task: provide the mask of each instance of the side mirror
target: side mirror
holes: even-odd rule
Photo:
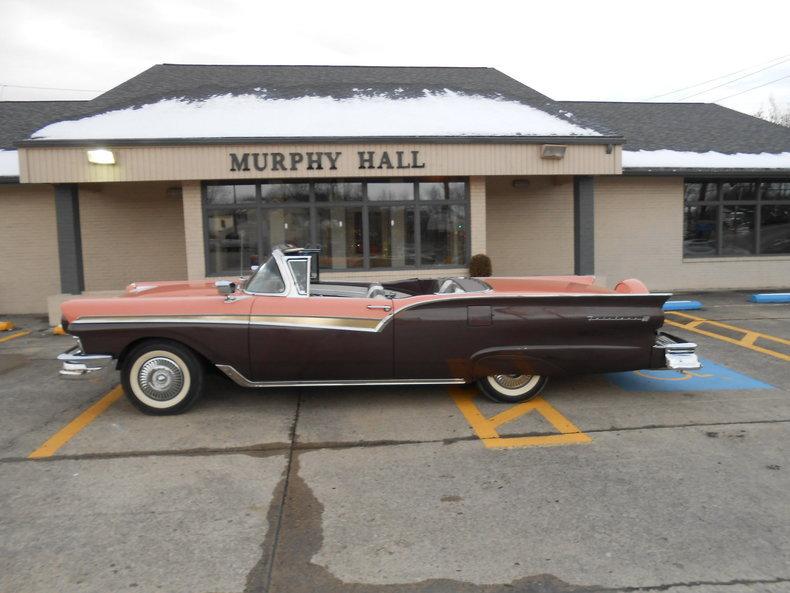
[[[219,294],[224,295],[229,295],[234,293],[236,289],[236,284],[233,282],[225,280],[217,280],[214,285],[219,293]]]

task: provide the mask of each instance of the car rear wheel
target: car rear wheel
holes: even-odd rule
[[[173,342],[161,341],[150,341],[142,344],[134,349],[125,359],[121,373],[124,390],[131,403],[144,413],[155,415],[177,414],[183,412],[198,399],[202,391],[204,371],[202,363],[194,353],[184,346]]]
[[[491,400],[502,403],[517,403],[530,400],[538,396],[548,381],[547,377],[539,375],[507,374],[495,374],[483,378],[478,381],[478,385],[481,391]]]

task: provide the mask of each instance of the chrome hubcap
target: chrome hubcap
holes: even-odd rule
[[[532,375],[514,374],[499,374],[493,376],[495,382],[499,385],[506,389],[515,390],[524,387],[532,379]]]
[[[159,401],[166,401],[178,395],[184,385],[184,374],[180,367],[173,360],[163,357],[157,357],[149,360],[141,367],[137,377],[140,388],[146,396]]]

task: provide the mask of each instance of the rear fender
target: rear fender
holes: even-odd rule
[[[543,352],[535,352],[535,348],[524,346],[522,347],[494,348],[482,350],[474,354],[471,360],[471,370],[474,380],[494,374],[523,374],[532,375],[536,374],[549,376],[562,374],[564,369],[548,360],[549,353]]]
[[[471,359],[471,373],[475,379],[494,374],[536,374],[550,376],[591,373],[626,371],[641,368],[645,368],[649,365],[651,352],[638,345],[591,345],[544,345],[495,348],[478,351]]]

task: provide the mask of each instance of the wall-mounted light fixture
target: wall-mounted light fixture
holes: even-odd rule
[[[514,189],[526,189],[528,188],[530,184],[530,180],[528,179],[515,179],[512,181],[512,185]]]
[[[567,146],[563,145],[551,145],[547,144],[541,146],[541,158],[546,159],[560,159],[564,158],[566,152]]]
[[[93,164],[108,165],[112,165],[116,163],[114,154],[111,150],[105,149],[93,149],[87,151],[87,157],[89,162]]]

